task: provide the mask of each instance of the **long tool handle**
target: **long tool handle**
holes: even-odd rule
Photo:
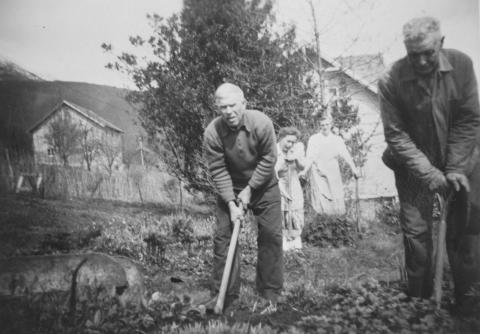
[[[231,272],[236,247],[240,229],[241,222],[238,218],[234,223],[234,226],[227,255],[227,257],[225,265],[219,292],[216,304],[214,308],[214,314],[222,314],[224,305],[227,288]]]
[[[443,273],[443,269],[445,258],[445,247],[446,225],[447,214],[448,210],[448,206],[451,200],[452,194],[450,193],[445,200],[441,195],[436,194],[440,204],[440,220],[438,229],[437,244],[437,248],[435,260],[434,284],[433,293],[433,297],[438,310],[441,304],[442,292]]]
[[[356,225],[357,235],[360,235],[360,220],[359,193],[359,182],[358,178],[355,178],[355,202],[356,220]]]

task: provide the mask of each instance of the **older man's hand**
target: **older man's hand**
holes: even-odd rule
[[[230,215],[230,219],[232,223],[233,224],[236,220],[240,220],[241,224],[243,224],[245,219],[245,217],[243,207],[241,204],[237,206],[238,205],[234,202],[236,201],[230,201],[228,204]]]
[[[467,192],[471,191],[470,190],[469,182],[467,177],[463,174],[459,173],[446,173],[446,178],[451,185],[452,185],[455,190],[455,191],[459,191],[461,187],[464,187]]]
[[[430,178],[428,183],[428,187],[430,191],[435,192],[443,192],[447,190],[448,188],[448,183],[446,178],[443,173],[438,170],[437,169]]]
[[[237,196],[237,199],[240,200],[245,208],[245,210],[250,202],[252,194],[251,188],[248,184]]]

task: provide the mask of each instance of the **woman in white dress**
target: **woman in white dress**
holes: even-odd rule
[[[279,186],[281,194],[281,200],[283,227],[283,250],[302,249],[301,234],[304,224],[304,202],[303,193],[299,178],[299,172],[303,170],[306,165],[304,144],[298,141],[300,133],[295,127],[286,127],[279,130],[277,148],[278,156],[275,168],[276,173],[279,180]]]
[[[343,140],[340,136],[336,135],[331,132],[332,123],[330,118],[327,117],[320,121],[320,127],[319,132],[311,136],[308,142],[306,156],[310,164],[309,176],[311,205],[316,212],[329,215],[346,213],[343,184],[341,174],[339,163],[339,158],[343,158],[346,163],[350,167],[355,178],[359,178],[359,173],[348,150]]]

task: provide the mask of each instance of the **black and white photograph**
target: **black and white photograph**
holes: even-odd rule
[[[476,0],[0,0],[0,334],[28,334],[283,333],[298,334],[411,333],[480,334],[480,2]]]

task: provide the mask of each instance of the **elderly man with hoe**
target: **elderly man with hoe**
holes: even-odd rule
[[[400,217],[404,238],[406,266],[408,281],[408,292],[410,296],[428,298],[432,293],[433,278],[432,271],[432,212],[435,193],[454,195],[447,209],[447,249],[455,286],[456,309],[462,311],[470,309],[473,299],[467,294],[480,278],[479,248],[480,216],[480,165],[479,150],[480,116],[477,85],[471,59],[462,52],[452,49],[443,49],[444,38],[441,33],[438,20],[429,17],[411,19],[402,27],[407,56],[395,62],[379,83],[380,106],[386,141],[388,146],[383,156],[384,163],[393,169],[400,202]]]
[[[219,114],[207,127],[204,133],[204,142],[208,167],[218,193],[216,210],[217,222],[214,242],[213,282],[217,293],[219,288],[226,259],[227,252],[232,232],[232,224],[238,219],[244,222],[244,208],[251,209],[258,224],[258,251],[256,285],[259,294],[264,298],[267,312],[275,311],[283,286],[282,224],[279,186],[274,170],[277,157],[276,138],[272,121],[264,114],[256,110],[247,110],[243,91],[237,86],[227,82],[218,87],[215,93],[215,104]],[[225,302],[225,308],[232,306],[239,297],[240,285],[240,258],[238,247],[235,254]]]

